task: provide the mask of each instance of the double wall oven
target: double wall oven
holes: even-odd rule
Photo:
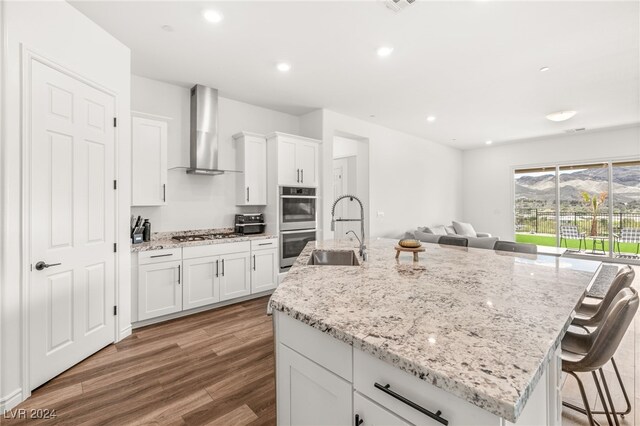
[[[316,219],[317,207],[316,188],[280,187],[280,265],[281,271],[285,271],[289,269],[308,242],[316,240]]]

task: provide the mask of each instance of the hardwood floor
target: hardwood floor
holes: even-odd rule
[[[70,425],[89,424],[112,425],[275,425],[275,393],[272,321],[266,314],[268,296],[135,330],[133,335],[114,345],[109,346],[53,379],[33,392],[32,397],[16,408],[56,410],[57,418],[45,420],[17,420],[2,419],[1,424],[61,424]]]

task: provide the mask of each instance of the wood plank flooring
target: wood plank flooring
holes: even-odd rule
[[[35,390],[30,398],[16,408],[56,410],[57,418],[45,420],[0,420],[3,425],[35,424],[98,425],[275,425],[275,394],[272,320],[266,313],[268,296],[135,330],[131,336],[116,344],[109,346]]]

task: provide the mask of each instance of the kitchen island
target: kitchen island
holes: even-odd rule
[[[276,345],[278,424],[353,424],[364,420],[363,424],[503,425],[508,422],[523,425],[559,424],[561,412],[559,344],[572,319],[574,308],[580,303],[600,266],[599,262],[427,244],[417,263],[408,254],[395,259],[394,240],[378,240],[369,244],[369,260],[356,266],[308,265],[313,250],[356,251],[352,242],[329,241],[309,243],[272,297]]]

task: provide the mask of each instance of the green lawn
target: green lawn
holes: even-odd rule
[[[529,243],[545,246],[549,246],[553,247],[556,246],[556,237],[551,235],[544,235],[524,233],[518,233],[516,236],[516,242]],[[620,248],[623,253],[630,253],[635,254],[637,245],[628,243],[621,243]],[[567,244],[568,248],[577,250],[579,247],[579,240],[567,240]],[[587,245],[588,251],[591,251],[593,240],[587,238]],[[609,252],[609,245],[608,241],[605,241],[605,252]],[[563,248],[564,246],[564,240],[563,242]],[[583,248],[584,250],[584,243]]]

